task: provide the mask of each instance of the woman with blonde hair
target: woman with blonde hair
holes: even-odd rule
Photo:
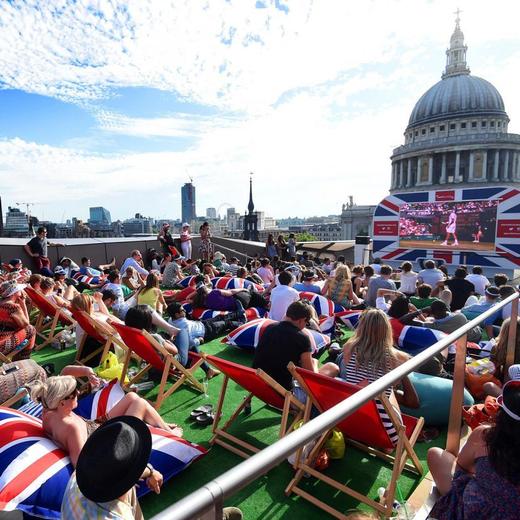
[[[349,309],[352,304],[357,305],[360,303],[358,297],[354,292],[351,280],[351,274],[347,265],[342,264],[337,266],[334,278],[327,280],[324,285],[321,292],[322,295],[326,296],[335,303]]]
[[[393,347],[392,331],[388,317],[383,311],[376,309],[369,309],[361,315],[357,328],[353,337],[346,342],[343,348],[343,353],[338,356],[337,362],[339,366],[339,377],[352,384],[364,386],[373,382],[409,359],[407,354],[398,350]],[[419,404],[417,394],[406,376],[401,382],[404,393],[395,395],[391,387],[386,389],[385,394],[398,413],[399,411],[399,400],[403,405],[416,408]],[[395,444],[398,440],[398,435],[381,402],[376,399],[376,403],[384,426],[391,440]]]
[[[160,314],[162,314],[166,304],[163,294],[159,287],[159,278],[155,273],[151,272],[147,276],[145,284],[139,291],[137,295],[137,305],[147,305]]]
[[[71,462],[76,465],[79,454],[89,435],[102,423],[112,418],[127,415],[137,417],[151,426],[155,426],[175,435],[182,435],[182,430],[175,425],[166,424],[157,411],[144,399],[132,392],[128,393],[103,417],[94,421],[82,418],[73,411],[77,406],[78,391],[76,379],[72,375],[54,376],[44,381],[36,381],[30,384],[31,398],[43,405],[42,426],[49,436],[61,447],[68,452]]]

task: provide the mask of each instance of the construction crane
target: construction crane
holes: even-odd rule
[[[16,202],[16,205],[19,206],[25,206],[26,208],[26,212],[27,218],[29,221],[30,215],[30,206],[36,205],[34,204],[36,203],[28,202]]]

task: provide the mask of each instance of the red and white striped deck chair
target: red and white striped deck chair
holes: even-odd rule
[[[185,383],[200,392],[205,392],[204,385],[195,378],[194,373],[204,360],[200,357],[187,369],[151,335],[146,331],[113,322],[112,326],[119,334],[127,349],[122,374],[120,380],[125,381],[130,359],[133,353],[140,357],[147,365],[129,380],[128,386],[139,381],[146,372],[153,368],[159,370],[162,374],[156,401],[153,406],[158,410],[164,400],[168,397],[181,385]],[[168,379],[177,379],[166,391],[165,387]]]
[[[387,487],[384,501],[380,503],[316,470],[313,463],[327,439],[329,432],[320,436],[315,446],[304,458],[298,450],[295,465],[296,473],[285,491],[288,496],[292,491],[337,518],[345,518],[344,514],[297,486],[303,475],[307,473],[328,484],[337,490],[349,495],[375,509],[386,516],[391,516],[397,482],[404,468],[419,475],[423,474],[423,468],[414,450],[414,446],[424,423],[423,417],[419,419],[402,414],[402,422],[386,396],[382,394],[377,398],[383,405],[398,435],[397,445],[393,444],[383,423],[375,400],[369,401],[336,426],[343,434],[347,442],[368,453],[384,460],[392,465],[391,479]],[[331,408],[357,392],[361,387],[297,367],[291,363],[288,368],[308,396],[304,420],[309,420],[312,404],[322,413]],[[407,463],[409,458],[413,464]],[[350,476],[355,481],[355,475]],[[374,480],[378,477],[375,473]]]
[[[228,430],[244,408],[251,403],[254,396],[269,406],[282,411],[282,416],[279,434],[280,438],[293,428],[294,424],[303,417],[304,405],[293,395],[291,391],[286,389],[261,369],[254,369],[211,355],[202,355],[207,362],[222,372],[224,378],[219,398],[212,429],[213,435],[210,444],[218,444],[236,454],[246,458],[260,450],[260,449],[228,432]],[[242,402],[233,412],[223,426],[219,427],[229,380],[231,380],[249,392]],[[290,413],[295,414],[292,421],[289,425]],[[249,450],[250,454],[243,450]]]
[[[35,350],[39,350],[46,346],[55,340],[58,340],[65,331],[71,331],[75,325],[75,321],[59,307],[45,298],[41,292],[29,286],[24,289],[34,306],[38,309],[38,313],[35,325],[37,337],[40,337],[43,341],[35,346]],[[59,325],[62,329],[57,331]],[[52,320],[46,321],[47,317]]]

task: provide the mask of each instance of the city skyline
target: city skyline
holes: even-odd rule
[[[175,8],[159,2],[116,3],[108,7],[49,2],[37,8],[31,1],[1,4],[0,57],[4,65],[0,75],[0,167],[4,181],[1,195],[4,209],[22,200],[36,203],[30,210],[41,219],[62,222],[75,216],[87,220],[89,206],[107,206],[114,220],[123,220],[137,212],[157,218],[181,218],[180,188],[193,176],[200,215],[206,207],[219,207],[224,200],[243,215],[248,201],[248,172],[255,171],[255,205],[274,217],[339,214],[350,193],[358,204],[377,204],[389,191],[391,149],[405,142],[402,133],[417,97],[441,77],[456,7],[462,8],[461,23],[469,49],[468,63],[473,75],[491,79],[502,95],[511,120],[509,132],[520,129],[520,102],[515,95],[519,37],[515,22],[519,9],[514,2],[498,2],[492,11],[486,1],[333,3],[262,1],[253,3],[221,1],[214,1],[204,9],[194,2],[176,3]],[[298,192],[312,194],[312,205],[302,205]]]

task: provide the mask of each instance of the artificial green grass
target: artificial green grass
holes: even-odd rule
[[[208,443],[211,437],[211,426],[201,427],[189,421],[190,411],[202,404],[211,403],[216,406],[223,377],[219,376],[209,381],[207,395],[201,394],[184,385],[163,403],[159,413],[168,421],[176,423],[183,427],[185,438],[209,449],[208,454],[165,484],[160,495],[150,494],[140,500],[145,517],[149,518],[224,472],[238,465],[243,459],[219,446],[210,447]],[[226,505],[234,505],[241,509],[248,520],[273,520],[293,518],[310,518],[314,515],[325,517],[325,513],[296,495],[285,496],[284,491],[294,472],[288,462],[283,462],[226,501]],[[343,459],[331,461],[327,474],[352,487],[364,495],[376,499],[378,487],[386,487],[390,479],[392,467],[348,445]],[[252,444],[262,447],[277,441],[280,419],[279,413],[263,405],[261,401],[253,398],[251,415],[239,417],[230,431]],[[357,501],[312,478],[301,480],[300,486],[310,493],[344,512],[360,505]],[[247,366],[251,365],[253,353],[223,344],[218,339],[202,346],[204,351]],[[58,372],[66,363],[72,363],[75,351],[71,349],[60,353],[48,347],[31,356],[39,363],[54,362]],[[247,392],[230,381],[223,413],[224,420],[235,409]],[[421,480],[414,475],[404,472],[399,481],[396,499],[403,502]],[[444,446],[446,435],[442,435],[433,442],[426,444],[417,443],[415,449],[426,470],[426,450],[432,446]],[[143,395],[151,400],[155,398],[157,390],[153,389]],[[202,378],[203,372],[199,370],[198,377]],[[359,509],[367,509],[365,505]]]

